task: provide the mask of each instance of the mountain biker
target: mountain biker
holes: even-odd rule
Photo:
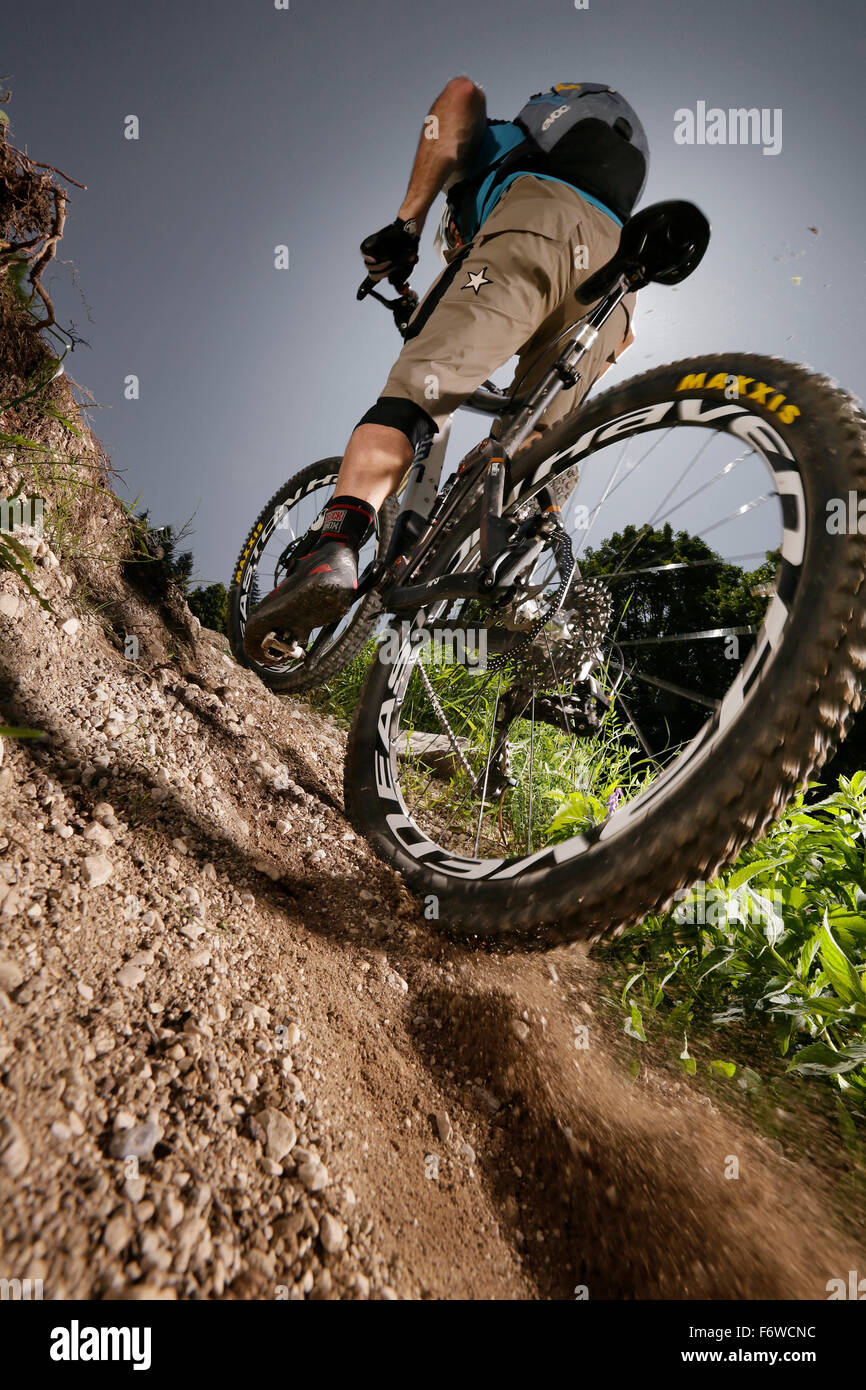
[[[344,454],[333,498],[296,548],[285,580],[254,609],[246,624],[243,646],[253,661],[268,664],[262,643],[270,632],[289,633],[303,646],[313,628],[337,621],[355,602],[358,552],[372,531],[379,506],[397,489],[419,446],[423,449],[445,420],[494,371],[517,352],[521,387],[532,387],[557,356],[556,338],[582,316],[573,296],[576,288],[616,252],[620,228],[643,190],[648,158],[646,138],[634,112],[612,89],[596,84],[561,84],[531,99],[521,118],[536,104],[546,132],[579,96],[611,105],[610,124],[586,119],[560,140],[566,155],[545,154],[527,134],[526,123],[487,120],[484,93],[468,76],[451,79],[430,109],[418,146],[407,192],[394,221],[365,239],[360,248],[371,280],[402,286],[417,262],[420,233],[435,197],[446,189],[447,201],[436,243],[447,265],[412,315],[402,350],[377,401],[356,426]],[[581,363],[581,381],[555,397],[538,428],[546,429],[572,411],[602,373],[632,342],[631,320],[636,296],[626,295]]]

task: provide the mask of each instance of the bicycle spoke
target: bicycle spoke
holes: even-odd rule
[[[475,854],[477,858],[483,815],[485,806],[493,741],[496,730],[496,720],[501,684],[501,674],[500,674],[497,687],[493,716],[491,723],[490,745],[485,770],[483,789],[474,849]]]
[[[697,692],[688,690],[671,682],[639,672],[633,672],[631,678],[654,686],[715,711],[721,707],[721,701],[707,697]]]
[[[701,632],[670,634],[653,637],[629,639],[619,639],[619,645],[625,647],[648,646],[660,645],[672,642],[678,642],[704,640],[713,640],[730,636],[754,635],[758,630],[754,625],[714,629]]]

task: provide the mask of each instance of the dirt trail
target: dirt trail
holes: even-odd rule
[[[138,662],[124,660],[96,615],[73,611],[62,569],[42,541],[38,582],[56,608],[48,617],[9,574],[0,576],[0,720],[47,731],[45,743],[5,742],[0,788],[0,1277],[43,1278],[45,1298],[539,1298],[824,1297],[827,1279],[865,1265],[862,1240],[839,1233],[818,1179],[715,1110],[696,1089],[653,1076],[633,1086],[617,1056],[616,1029],[599,1012],[596,966],[579,946],[532,958],[478,954],[441,940],[413,897],[344,822],[341,804],[342,732],[299,702],[276,699],[228,657],[225,640],[205,631],[148,641]]]

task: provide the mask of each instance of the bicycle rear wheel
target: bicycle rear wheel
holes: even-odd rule
[[[579,573],[547,622],[545,604],[562,590],[564,549],[548,546],[511,605],[480,609],[440,603],[394,628],[367,677],[351,732],[345,783],[347,807],[355,824],[419,892],[438,898],[440,925],[457,934],[527,943],[602,935],[667,904],[678,890],[713,876],[780,811],[796,788],[825,760],[858,707],[866,658],[864,588],[866,544],[850,501],[866,488],[864,417],[856,402],[825,379],[775,359],[731,354],[671,364],[613,389],[562,423],[514,462],[508,514],[525,517],[545,484],[563,488],[563,532],[570,538]],[[445,534],[426,576],[474,568],[478,553],[477,513]],[[436,659],[431,638],[448,631],[465,635],[463,655]],[[482,635],[497,658],[486,672],[466,664]]]

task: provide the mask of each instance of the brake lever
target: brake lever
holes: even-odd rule
[[[389,276],[389,281],[400,292],[398,298],[388,299],[375,288],[376,283],[368,276],[362,283],[357,292],[356,298],[360,301],[369,296],[375,299],[392,312],[398,331],[403,335],[410,319],[419,301],[417,293],[410,289],[408,283],[396,284]]]

